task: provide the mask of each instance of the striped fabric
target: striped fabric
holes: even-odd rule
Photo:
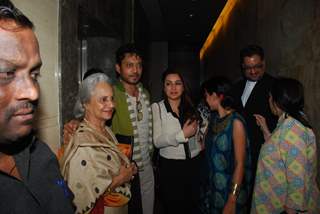
[[[133,130],[134,143],[133,148],[133,159],[136,163],[140,171],[144,170],[143,169],[143,160],[141,154],[141,146],[139,140],[139,136],[137,124],[137,117],[136,112],[134,108],[134,105],[131,103],[129,95],[126,92],[126,99],[128,106],[129,116],[132,124]],[[138,84],[139,95],[140,95],[148,110],[148,126],[149,138],[148,136],[149,148],[150,153],[151,155],[153,149],[152,138],[152,112],[150,104],[150,102],[147,96],[144,92],[141,84]]]

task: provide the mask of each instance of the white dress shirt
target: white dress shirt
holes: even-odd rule
[[[246,83],[243,93],[241,97],[241,102],[242,100],[243,108],[245,106],[248,99],[251,93],[257,82],[258,81],[253,81],[247,80]]]

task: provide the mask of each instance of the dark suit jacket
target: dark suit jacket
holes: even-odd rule
[[[264,142],[263,134],[258,126],[257,126],[255,118],[252,114],[259,114],[265,117],[270,131],[271,131],[275,128],[277,121],[277,117],[272,114],[269,105],[269,92],[271,88],[275,78],[265,73],[263,77],[257,82],[250,95],[244,108],[242,105],[241,97],[245,87],[246,79],[241,80],[234,85],[231,91],[231,95],[234,97],[236,104],[236,109],[239,113],[243,115],[247,123],[247,130],[250,141],[252,160],[253,170],[256,170],[257,161],[259,153],[261,146]]]

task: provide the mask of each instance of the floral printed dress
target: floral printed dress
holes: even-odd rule
[[[233,140],[233,120],[240,120],[245,124],[244,120],[238,113],[234,112],[222,118],[218,118],[216,114],[212,114],[211,117],[205,141],[205,150],[207,162],[207,178],[206,182],[202,184],[200,205],[201,213],[214,214],[222,213],[224,207],[228,199],[228,197],[235,167],[235,160]],[[249,149],[249,143],[247,137],[246,151],[245,174],[241,186],[241,190],[237,200],[236,213],[246,213],[245,205],[247,201],[248,195],[251,190],[250,183],[252,175],[251,170],[251,161]]]
[[[262,147],[260,153],[254,191],[251,213],[268,214],[277,214],[284,211],[284,206],[294,209],[298,212],[313,214],[320,214],[320,199],[319,190],[316,183],[317,166],[316,145],[315,137],[312,130],[304,126],[298,121],[291,117],[284,114],[280,118],[277,126],[269,139]]]

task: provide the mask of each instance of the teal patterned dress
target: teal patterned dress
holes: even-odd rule
[[[224,207],[228,199],[228,197],[235,167],[235,159],[233,141],[233,121],[237,119],[241,121],[245,124],[244,120],[238,113],[234,112],[222,118],[217,117],[214,113],[211,117],[205,141],[205,149],[207,164],[207,169],[206,178],[202,185],[200,207],[201,213],[210,214],[217,214],[222,213]],[[252,175],[251,170],[251,165],[249,147],[249,142],[247,139],[246,148],[246,153],[245,174],[241,186],[241,190],[237,200],[236,213],[245,213],[246,209],[246,205],[248,194],[251,190],[250,183]]]

